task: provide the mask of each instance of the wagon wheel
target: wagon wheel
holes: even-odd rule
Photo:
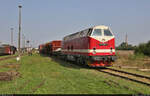
[[[10,54],[13,55],[13,51],[11,51]]]

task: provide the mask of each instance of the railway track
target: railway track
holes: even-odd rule
[[[14,56],[12,56],[0,58],[0,61],[9,59],[18,57],[18,55]],[[24,54],[21,54],[22,57]]]
[[[0,58],[0,61],[9,59],[17,57],[18,56],[10,56],[8,57]]]
[[[109,68],[105,68],[107,69],[97,69],[98,71],[109,74],[115,76],[125,79],[139,83],[149,86],[150,86],[150,77],[137,74],[128,72],[115,69]]]

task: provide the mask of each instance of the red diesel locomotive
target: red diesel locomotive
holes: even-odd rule
[[[115,53],[115,38],[112,32],[109,27],[102,25],[101,26],[97,26],[89,28],[73,34],[67,36],[63,38],[62,45],[62,53],[68,60],[75,61],[80,64],[84,64],[89,66],[92,67],[100,67],[111,66],[112,62],[115,61],[116,58]]]
[[[60,41],[56,40],[39,46],[39,49],[40,53],[52,55],[56,55],[65,60],[73,61],[79,64],[91,66],[89,67],[104,67],[111,66],[114,61],[116,60],[115,49],[115,38],[112,32],[108,26],[100,25],[102,26],[97,26],[89,28],[73,34],[67,36],[62,39],[64,40]]]

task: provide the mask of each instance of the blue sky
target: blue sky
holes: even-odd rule
[[[18,4],[22,4],[23,8],[22,9],[22,32],[25,36],[27,40],[31,40],[32,45],[34,46],[53,40],[61,40],[64,36],[87,28],[92,26],[99,25],[109,25],[116,37],[116,45],[117,45],[124,41],[126,33],[128,34],[128,40],[130,44],[136,45],[143,42],[147,42],[150,38],[150,33],[149,29],[150,23],[150,0],[0,0],[0,31],[1,35],[0,36],[0,40],[1,42],[10,43],[10,28],[13,27],[14,29],[14,39],[15,45],[17,45],[18,25]]]

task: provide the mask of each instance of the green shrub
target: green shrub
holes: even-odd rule
[[[142,53],[137,53],[133,55],[129,55],[128,59],[133,60],[135,60],[141,58],[145,58],[145,55]]]
[[[124,41],[123,43],[122,43],[117,47],[115,48],[118,50],[134,50],[135,48],[135,46],[133,46],[130,44],[127,45]]]
[[[144,43],[140,44],[136,49],[135,47],[135,54],[137,54],[141,53],[145,55],[150,56],[150,40],[148,43]]]

